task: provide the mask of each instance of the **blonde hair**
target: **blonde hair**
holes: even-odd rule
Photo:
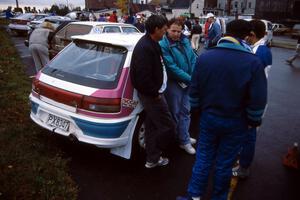
[[[42,28],[46,28],[51,30],[54,31],[55,29],[53,25],[49,22],[43,22],[41,26]]]

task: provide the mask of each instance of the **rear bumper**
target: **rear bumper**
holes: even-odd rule
[[[31,112],[30,116],[33,121],[40,126],[48,130],[61,135],[66,136],[75,136],[79,141],[95,145],[102,148],[113,148],[123,146],[127,144],[131,134],[134,130],[136,116],[133,116],[120,119],[102,119],[84,116],[78,114],[67,109],[63,109],[42,101],[36,97],[30,94],[31,108]],[[70,122],[69,130],[65,130],[49,125],[47,122],[50,113],[51,114]]]
[[[28,32],[30,29],[31,28],[27,25],[23,25],[13,24],[9,24],[8,26],[10,30],[12,30],[24,32]]]

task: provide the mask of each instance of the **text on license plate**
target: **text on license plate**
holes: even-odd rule
[[[51,126],[61,129],[65,131],[68,131],[69,129],[70,123],[69,121],[56,116],[51,114],[49,114],[48,119],[46,123]]]

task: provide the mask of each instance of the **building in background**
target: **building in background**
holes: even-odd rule
[[[144,9],[153,12],[153,6],[155,6],[154,12],[159,13],[165,13],[168,18],[181,16],[182,15],[194,17],[199,17],[203,15],[204,1],[206,0],[150,0],[130,0],[129,6],[132,13],[136,13],[140,12]],[[109,10],[117,8],[117,0],[85,0],[86,9],[95,11],[108,9]]]
[[[216,6],[214,10],[216,15],[217,14],[221,16],[225,16],[244,15],[250,15],[254,16],[255,14],[256,0],[217,0],[217,3],[213,5],[215,5]]]
[[[267,19],[273,22],[277,22],[281,23],[290,24],[299,23],[300,21],[300,0],[257,0],[256,2],[255,17],[265,19]]]
[[[87,10],[101,10],[115,8],[116,6],[116,4],[117,0],[85,0],[85,6]]]

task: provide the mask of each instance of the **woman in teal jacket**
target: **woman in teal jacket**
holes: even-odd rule
[[[168,25],[168,29],[166,34],[160,42],[161,50],[162,48],[163,57],[167,72],[168,76],[168,80],[167,87],[165,94],[168,104],[177,127],[177,135],[176,137],[179,143],[180,147],[184,149],[187,153],[191,154],[195,154],[195,150],[192,146],[196,141],[195,139],[191,138],[188,131],[190,123],[190,107],[188,93],[189,87],[191,80],[191,75],[195,65],[196,61],[196,55],[193,50],[190,43],[189,39],[182,34],[183,24],[181,20],[176,18],[174,18],[169,21]]]

